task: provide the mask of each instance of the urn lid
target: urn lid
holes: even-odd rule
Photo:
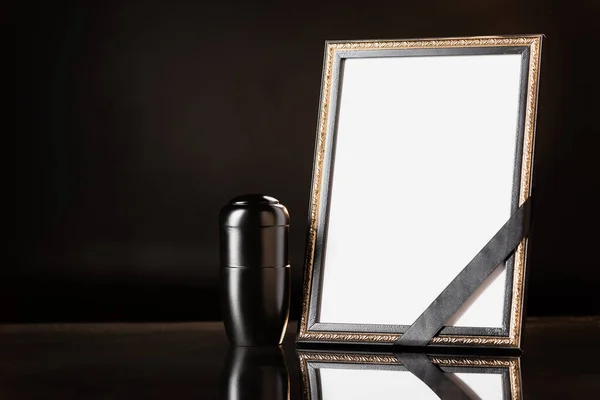
[[[219,220],[221,226],[235,227],[243,229],[245,228],[277,226],[288,226],[290,221],[289,214],[285,206],[280,203],[276,198],[259,194],[247,194],[231,199],[221,210]]]

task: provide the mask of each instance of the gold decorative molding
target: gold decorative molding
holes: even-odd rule
[[[312,341],[331,341],[393,343],[399,338],[401,334],[308,331],[308,314],[312,285],[312,277],[317,228],[323,179],[323,165],[327,132],[327,124],[331,98],[332,74],[334,60],[337,52],[380,50],[444,48],[528,46],[530,50],[529,61],[529,72],[527,86],[525,123],[524,127],[519,204],[523,203],[530,196],[533,155],[533,147],[537,98],[541,44],[541,35],[531,36],[450,38],[419,40],[397,40],[334,42],[327,43],[323,75],[317,131],[317,138],[310,203],[310,218],[305,260],[302,311],[299,326],[298,339]],[[527,239],[524,239],[516,249],[515,254],[509,337],[439,335],[433,338],[430,344],[449,345],[475,345],[501,347],[519,347],[522,317],[525,262]]]
[[[342,363],[378,364],[400,364],[396,356],[387,354],[360,354],[338,353],[307,353],[299,352],[298,356],[301,362],[314,361],[319,362]]]
[[[301,331],[298,336],[299,339],[310,341],[366,342],[375,343],[393,343],[402,336],[401,334],[357,333],[345,332]],[[490,346],[495,346],[506,347],[512,345],[512,340],[508,337],[480,336],[468,336],[440,335],[433,338],[429,344],[443,345]]]
[[[454,48],[477,47],[497,47],[520,46],[530,46],[540,39],[538,35],[532,36],[510,37],[482,37],[460,38],[448,38],[417,40],[394,40],[372,41],[332,42],[328,42],[328,49],[332,48],[336,50],[384,50],[407,49],[438,48]]]
[[[469,367],[510,367],[514,361],[505,359],[490,359],[468,358],[462,358],[458,359],[452,358],[446,358],[430,357],[430,361],[434,364],[442,366],[454,366],[458,367],[462,366]]]
[[[511,400],[521,400],[522,396],[521,378],[519,364],[519,360],[512,360],[509,369],[509,374],[511,393]]]
[[[484,336],[465,336],[443,335],[438,335],[431,340],[429,344],[434,344],[441,345],[439,344],[454,345],[481,346],[496,346],[503,347],[508,346],[512,343],[510,338],[506,337]]]
[[[327,50],[324,70],[323,75],[317,133],[317,140],[314,164],[313,181],[310,203],[310,219],[305,262],[302,311],[300,324],[300,333],[307,331],[308,314],[312,277],[312,270],[314,258],[314,251],[316,239],[316,225],[318,217],[319,207],[319,201],[322,183],[322,178],[323,158],[325,150],[325,143],[326,127],[329,108],[332,74],[333,54],[333,50],[328,47]]]
[[[541,37],[535,37],[530,46],[529,71],[527,86],[526,104],[525,123],[523,135],[523,151],[521,165],[521,175],[519,197],[519,205],[521,205],[530,197],[532,179],[533,157],[533,149],[535,130],[535,119],[537,104],[539,73],[539,68],[541,53]],[[519,245],[515,252],[512,294],[510,327],[509,328],[509,336],[512,342],[511,346],[518,347],[520,343],[521,333],[525,269],[527,237]]]
[[[355,342],[369,342],[392,343],[400,337],[400,334],[376,334],[362,333],[340,332],[308,331],[310,332],[300,332],[298,336],[301,339],[320,341],[332,341]]]
[[[301,362],[306,362],[310,361],[317,362],[342,363],[369,364],[402,364],[396,356],[392,354],[380,353],[366,353],[362,354],[356,353],[335,353],[305,352],[299,351],[298,356]],[[430,361],[434,364],[442,366],[493,367],[509,367],[514,366],[517,361],[512,359],[473,358],[429,357]]]

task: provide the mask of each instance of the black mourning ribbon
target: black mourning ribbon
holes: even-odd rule
[[[513,253],[519,244],[528,233],[530,225],[531,195],[517,210],[506,223],[440,294],[405,332],[395,341],[395,345],[417,347],[425,347],[435,335],[443,328],[445,323],[458,311],[463,304],[489,276],[493,271]]]
[[[468,388],[463,388],[432,363],[426,354],[420,353],[397,353],[396,356],[406,369],[426,384],[440,399],[447,400],[479,400],[480,398],[473,391]]]

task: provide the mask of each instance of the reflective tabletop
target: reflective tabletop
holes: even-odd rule
[[[338,350],[327,348],[297,349],[295,343],[296,324],[291,322],[282,348],[230,348],[221,322],[188,323],[0,325],[0,399],[38,398],[63,399],[77,398],[96,399],[171,398],[230,399],[399,399],[579,399],[596,398],[600,390],[600,317],[583,318],[533,318],[526,320],[522,346],[523,354],[519,357],[497,354],[484,356],[447,354],[395,354],[389,351]]]

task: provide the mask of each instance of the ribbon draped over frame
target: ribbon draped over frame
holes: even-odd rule
[[[464,303],[483,283],[495,269],[513,253],[519,244],[527,235],[529,231],[531,218],[531,195],[509,219],[505,224],[427,308],[394,344],[400,346],[421,347],[426,346],[435,335],[443,328],[445,323],[457,312]]]

